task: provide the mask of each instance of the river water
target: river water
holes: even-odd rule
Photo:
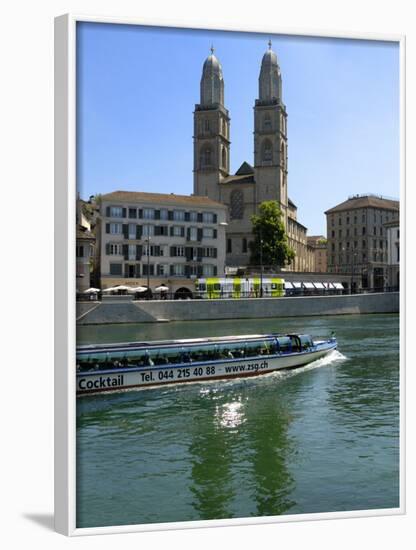
[[[393,508],[399,506],[399,315],[359,315],[301,318],[190,322],[80,327],[77,333],[77,343],[114,342],[185,337],[276,332],[305,332],[315,337],[328,336],[334,329],[340,348],[330,356],[304,368],[247,379],[198,383],[77,398],[77,527],[90,527],[212,519]]]

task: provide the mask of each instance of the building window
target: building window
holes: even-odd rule
[[[135,208],[129,208],[128,212],[129,214],[129,218],[137,218],[137,209]]]
[[[84,246],[82,245],[80,245],[76,247],[76,256],[80,258],[84,257]]]
[[[243,191],[235,189],[231,192],[230,199],[230,220],[238,219],[242,219],[244,214],[244,200]]]
[[[122,232],[122,224],[120,223],[110,223],[110,234],[121,234]]]
[[[203,228],[203,237],[206,238],[214,238],[214,229],[212,228]],[[196,240],[195,238],[194,240]]]
[[[350,223],[350,219],[348,215],[346,219],[346,224],[349,224]]]
[[[400,237],[400,231],[401,230],[397,229],[396,236],[397,239],[401,238]]]
[[[342,230],[339,230],[338,233],[339,238],[343,237],[342,236]]]
[[[204,212],[202,218],[204,223],[214,223],[214,214],[211,212]]]
[[[339,222],[338,220],[339,225],[342,225],[342,219],[343,218],[339,217]]]
[[[182,210],[174,210],[173,213],[173,219],[176,221],[184,221],[185,219],[185,212]]]
[[[129,223],[128,226],[128,235],[129,239],[136,239],[136,224],[133,224]]]
[[[210,264],[204,264],[203,267],[203,274],[205,277],[209,277],[214,276],[215,272],[215,266]]]
[[[209,119],[205,119],[204,122],[204,128],[205,132],[209,132],[210,130],[210,121]]]
[[[136,258],[136,245],[128,245],[128,259],[131,260],[135,260]]]
[[[335,232],[333,229],[331,232],[331,237],[334,238],[335,238]]]
[[[111,255],[121,255],[122,253],[122,245],[120,244],[109,244],[108,247],[108,254]]]
[[[144,263],[142,266],[142,270],[143,276],[148,276],[146,275],[153,276],[154,274],[154,264],[150,264]]]
[[[194,211],[191,211],[189,214],[189,220],[192,222],[197,222],[198,220],[198,213]]]
[[[201,167],[207,167],[211,166],[212,160],[212,155],[211,148],[207,146],[201,150],[200,157],[200,163]]]
[[[143,211],[143,218],[146,219],[154,219],[155,217],[155,210],[152,208],[144,208]]]
[[[398,245],[396,245],[396,261],[399,262],[400,260],[400,246]]]
[[[346,236],[349,237],[350,235],[350,231],[348,227],[346,230]]]
[[[364,225],[362,228],[362,235],[365,235],[366,233],[366,228]]]
[[[263,120],[263,128],[264,130],[268,130],[271,129],[272,124],[271,123],[271,119],[270,114],[266,113]]]
[[[232,253],[232,240],[233,239],[229,238],[227,240],[227,253]]]
[[[168,209],[161,209],[160,212],[160,219],[163,220],[168,220],[169,215],[168,214]]]
[[[185,264],[174,264],[173,267],[173,274],[177,276],[183,276],[185,273]]]
[[[189,240],[192,241],[197,241],[198,239],[198,232],[197,227],[190,227],[189,230]]]
[[[122,276],[122,264],[120,263],[110,263],[110,275]]]
[[[242,240],[242,251],[243,253],[247,253],[248,248],[247,244],[247,240],[248,239],[244,238]]]
[[[110,208],[110,217],[115,217],[122,218],[123,216],[123,208],[121,207],[117,207],[113,206],[111,207]]]
[[[262,160],[267,162],[272,161],[272,144],[270,140],[267,139],[263,141],[262,148]]]
[[[366,242],[364,239],[362,242],[362,248],[366,248]]]
[[[145,224],[142,228],[142,236],[145,237],[149,237],[154,236],[154,225],[149,225]]]
[[[225,168],[227,167],[227,155],[225,147],[223,145],[222,150],[222,167]]]

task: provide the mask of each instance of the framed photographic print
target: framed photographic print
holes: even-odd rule
[[[56,530],[71,535],[393,514],[404,513],[403,404],[404,367],[401,330],[404,294],[403,221],[404,38],[399,36],[334,36],[248,29],[235,30],[146,25],[138,21],[64,15],[55,20],[55,208],[56,262],[55,471]]]

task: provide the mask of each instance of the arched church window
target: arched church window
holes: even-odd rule
[[[235,189],[231,192],[230,199],[230,220],[237,219],[242,219],[244,214],[244,200],[243,191]]]
[[[210,130],[210,123],[209,119],[205,119],[204,124],[204,130],[207,132],[211,131]]]
[[[269,113],[267,113],[264,115],[263,122],[263,128],[264,130],[268,130],[271,129],[272,124],[271,123],[271,118]]]
[[[225,168],[227,167],[227,153],[225,148],[223,145],[222,150],[222,167]]]
[[[210,147],[206,146],[201,150],[200,157],[200,163],[201,167],[207,167],[211,166],[212,162],[212,152]]]
[[[262,160],[265,161],[272,161],[272,144],[270,140],[266,139],[263,143],[262,148]]]

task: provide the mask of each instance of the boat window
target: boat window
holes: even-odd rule
[[[292,351],[291,341],[290,337],[280,337],[277,339],[279,346],[280,352],[283,353],[287,353]]]
[[[301,335],[300,338],[299,336],[302,348],[303,349],[308,349],[313,346],[313,342],[310,336],[308,335]]]

